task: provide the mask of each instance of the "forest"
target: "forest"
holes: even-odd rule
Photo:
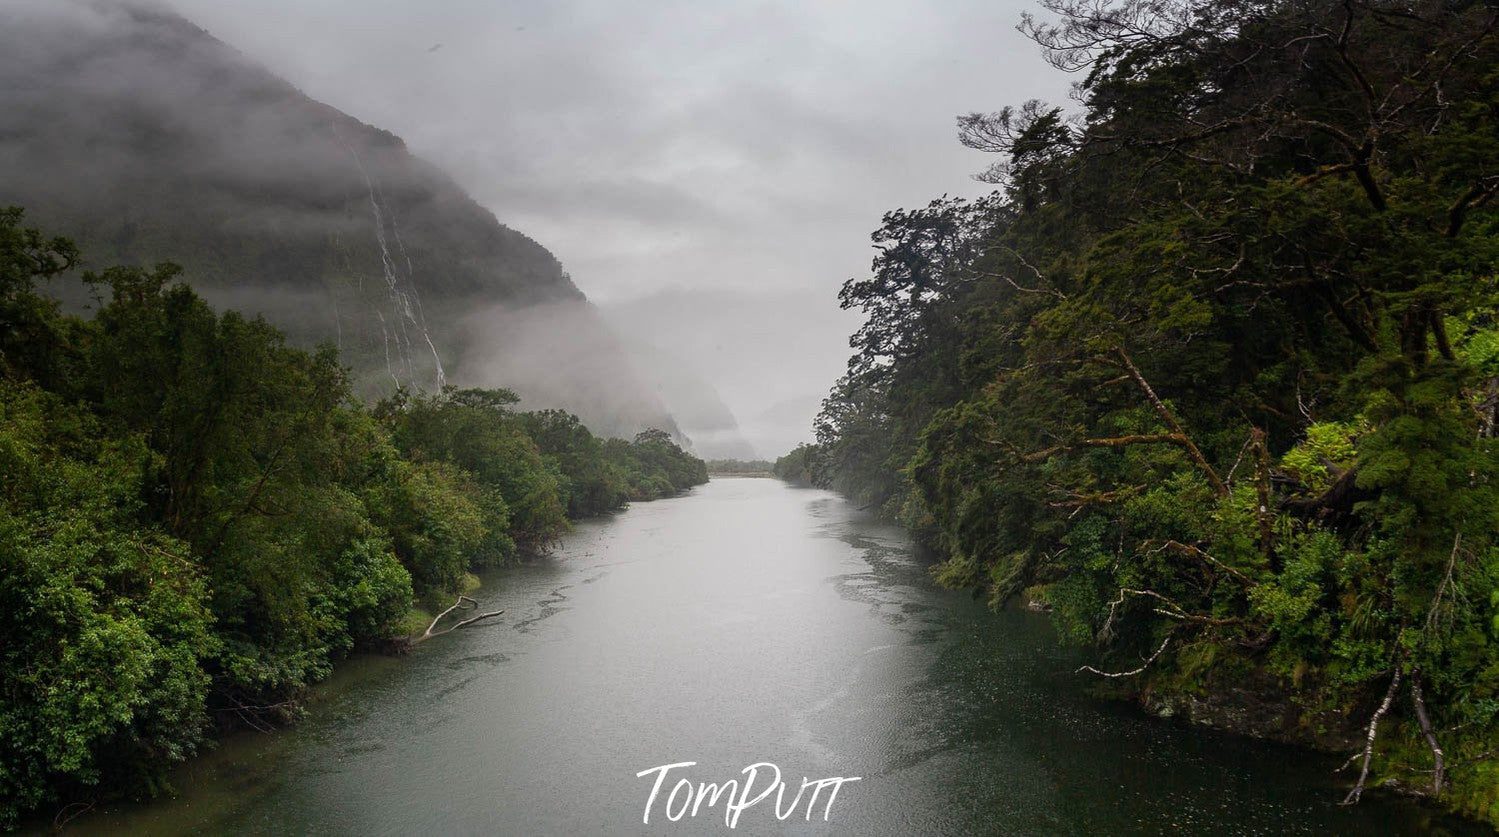
[[[771,473],[773,466],[773,462],[766,460],[710,459],[705,462],[711,474],[746,474],[753,475]]]
[[[0,637],[0,829],[41,807],[161,791],[165,769],[232,727],[270,728],[295,718],[310,686],[353,650],[383,648],[420,628],[474,582],[473,571],[545,551],[574,521],[706,482],[706,466],[658,429],[627,440],[597,438],[574,416],[558,410],[525,411],[511,391],[446,388],[432,394],[401,389],[373,406],[357,401],[334,349],[299,350],[264,320],[212,309],[184,283],[176,266],[120,267],[80,275],[96,306],[91,318],[66,313],[48,289],[78,280],[79,250],[70,242],[27,227],[21,209],[0,209]]]
[[[958,118],[960,142],[995,159],[979,177],[997,188],[984,200],[944,199],[884,215],[871,272],[844,284],[840,303],[865,315],[850,362],[816,419],[816,440],[777,462],[778,476],[836,489],[902,523],[939,554],[938,581],[982,593],[995,607],[1019,598],[1049,610],[1063,641],[1094,649],[1098,659],[1078,679],[1180,717],[1344,754],[1347,805],[1375,786],[1399,789],[1499,825],[1499,506],[1495,430],[1499,398],[1499,41],[1494,3],[1442,0],[1048,0],[1020,25],[1051,65],[1075,74],[1073,104],[1026,103]]]

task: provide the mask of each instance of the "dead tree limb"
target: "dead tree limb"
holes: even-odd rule
[[[1224,479],[1225,485],[1232,485],[1234,480],[1235,474],[1245,455],[1250,449],[1254,441],[1254,437],[1252,433],[1245,441],[1227,475]]]
[[[444,635],[486,619],[500,615],[504,613],[503,609],[479,614],[460,621],[442,630],[435,630],[437,626],[444,618],[453,613],[477,610],[478,602],[470,597],[459,595],[455,603],[437,615],[422,634],[410,641],[412,645],[416,644],[436,636]]]
[[[1078,508],[1094,505],[1105,505],[1119,502],[1133,496],[1146,489],[1146,485],[1136,485],[1110,491],[1094,492],[1065,491],[1069,499],[1048,502],[1048,506],[1055,508]],[[1057,488],[1056,490],[1063,491],[1064,489]]]
[[[1162,616],[1180,621],[1217,627],[1243,624],[1244,620],[1240,618],[1214,618],[1192,613],[1167,597],[1152,590],[1122,588],[1117,603],[1122,603],[1125,594],[1151,598],[1161,603],[1163,607],[1152,607],[1152,612]],[[1111,605],[1111,619],[1113,609]]]
[[[1152,444],[1157,443],[1180,444],[1185,441],[1174,434],[1132,434],[1115,437],[1087,438],[1068,444],[1054,446],[1028,453],[1017,453],[1019,460],[1023,462],[1039,462],[1059,453],[1082,447],[1103,447],[1118,448],[1133,444]],[[990,440],[991,444],[1001,445],[1006,443]]]
[[[1108,642],[1113,637],[1113,626],[1119,610],[1128,596],[1148,598],[1160,603],[1160,606],[1152,607],[1152,613],[1184,623],[1203,625],[1211,627],[1240,626],[1246,624],[1246,620],[1239,618],[1213,618],[1189,612],[1167,597],[1155,591],[1146,589],[1120,588],[1118,596],[1109,603],[1109,614],[1098,633],[1099,641]]]
[[[1085,665],[1078,668],[1075,673],[1087,672],[1107,678],[1120,678],[1134,676],[1144,672],[1166,649],[1172,637],[1169,633],[1158,648],[1144,662],[1140,667],[1133,670],[1122,672],[1106,672],[1089,665]]]
[[[1040,287],[1032,288],[1019,285],[1009,274],[975,271],[976,275],[989,278],[995,278],[1003,280],[1018,292],[1033,294],[1048,294],[1065,301],[1069,298],[1059,290],[1049,287]],[[1031,271],[1041,283],[1048,284],[1048,280],[1034,265],[1029,262],[1016,250],[1006,245],[999,245],[1022,265]]]
[[[53,833],[62,833],[67,824],[76,818],[92,810],[96,804],[96,800],[90,800],[86,802],[73,802],[62,807],[55,815],[52,825]]]
[[[1390,708],[1398,689],[1401,680],[1400,661],[1396,659],[1393,676],[1383,700],[1371,718],[1367,731],[1366,740],[1362,755],[1362,767],[1356,784],[1350,791],[1341,804],[1345,806],[1356,804],[1360,799],[1366,784],[1372,760],[1378,725]]]
[[[1103,359],[1106,364],[1125,369],[1127,374],[1120,379],[1132,380],[1138,385],[1169,432],[1149,434],[1131,434],[1113,437],[1088,438],[1023,454],[1001,440],[988,439],[987,443],[1010,448],[1021,462],[1039,462],[1059,453],[1082,447],[1100,447],[1119,448],[1134,444],[1171,444],[1181,447],[1193,463],[1205,475],[1217,497],[1227,496],[1229,492],[1226,485],[1166,404],[1160,398],[1123,348],[1117,346],[1113,349],[1123,363]]]
[[[232,713],[248,726],[263,732],[272,732],[277,722],[284,722],[295,715],[299,706],[298,701],[291,699],[272,704],[260,705],[247,705],[233,695],[226,692],[218,693],[234,705],[213,710],[222,713]],[[270,715],[271,720],[266,720],[266,715]]]
[[[1144,393],[1161,420],[1171,431],[1196,465],[1205,475],[1217,496],[1222,497],[1229,493],[1224,483],[1200,450],[1190,438],[1169,407],[1162,401],[1126,352],[1121,346],[1116,346],[1115,351],[1122,360],[1127,371]]]
[[[1427,635],[1441,627],[1442,622],[1441,613],[1444,602],[1448,597],[1446,592],[1453,587],[1453,575],[1457,559],[1461,551],[1462,536],[1460,532],[1454,536],[1454,541],[1444,575],[1434,594],[1432,603],[1429,607],[1425,626]]]
[[[1353,754],[1340,766],[1332,771],[1334,773],[1340,773],[1352,765],[1362,757],[1362,751],[1358,751]]]
[[[1247,587],[1256,587],[1259,583],[1241,571],[1232,567],[1198,547],[1173,540],[1167,540],[1160,543],[1158,549],[1168,549],[1183,555],[1196,558],[1227,573]]]
[[[1499,192],[1499,177],[1490,176],[1476,183],[1462,196],[1455,201],[1447,211],[1448,221],[1445,232],[1446,237],[1451,238],[1457,237],[1462,228],[1468,210],[1476,206],[1480,206]]]
[[[445,617],[456,610],[477,609],[477,601],[463,595],[459,595],[453,605],[438,614],[433,620],[422,636],[430,635],[438,623]]]
[[[1159,434],[1131,434],[1113,437],[1084,438],[1068,444],[1058,445],[1027,453],[1015,452],[1019,462],[1031,463],[1043,461],[1057,454],[1080,448],[1121,448],[1136,444],[1171,444],[1182,448],[1190,454],[1197,449],[1188,437],[1176,433],[1163,433]],[[985,440],[992,444],[1012,447],[1004,443],[993,440]]]
[[[1444,783],[1444,772],[1445,766],[1444,753],[1436,737],[1425,705],[1419,668],[1413,670],[1410,687],[1411,696],[1419,726],[1432,752],[1434,763],[1434,772],[1432,788],[1433,797],[1440,794]]]
[[[482,620],[500,615],[504,613],[503,609],[494,611],[483,613],[457,623],[451,628],[433,635],[438,635],[462,628]]]
[[[1257,496],[1257,518],[1260,531],[1260,546],[1263,559],[1272,572],[1279,573],[1280,567],[1274,552],[1273,529],[1274,517],[1271,508],[1270,463],[1266,433],[1260,427],[1254,427],[1251,433],[1256,458],[1255,481]]]

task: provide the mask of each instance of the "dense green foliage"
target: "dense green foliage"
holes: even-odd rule
[[[444,601],[472,569],[545,548],[578,516],[617,509],[629,500],[666,496],[706,480],[705,466],[657,430],[632,441],[599,440],[569,414],[514,412],[514,396],[504,391],[452,390],[429,396],[402,393],[369,411],[356,402],[332,350],[295,350],[265,321],[214,311],[176,278],[177,268],[115,268],[84,278],[101,299],[91,321],[63,314],[37,285],[67,272],[78,260],[72,244],[22,228],[20,210],[0,210],[0,638],[0,828],[41,804],[151,788],[163,767],[192,753],[210,729],[238,724],[261,727],[293,715],[303,690],[344,653],[392,638],[415,601]]]
[[[819,478],[815,471],[818,461],[818,449],[815,445],[801,444],[787,454],[777,459],[771,469],[773,476],[790,483],[800,485],[812,485],[817,483]]]
[[[773,463],[766,460],[707,459],[707,467],[710,473],[731,474],[761,474],[770,473],[773,468]]]
[[[1046,0],[1056,22],[1023,24],[1054,65],[1083,72],[1076,115],[1037,103],[959,118],[961,141],[1001,158],[983,177],[1002,187],[986,201],[943,200],[886,215],[871,276],[846,283],[841,301],[866,313],[850,366],[817,419],[818,443],[777,464],[883,508],[941,551],[940,581],[986,590],[996,604],[1020,594],[1049,603],[1064,637],[1096,645],[1141,693],[1214,699],[1246,684],[1262,684],[1260,699],[1284,703],[1289,728],[1255,732],[1361,748],[1365,726],[1382,719],[1372,772],[1499,823],[1499,762],[1494,756],[1499,696],[1499,497],[1495,497],[1499,315],[1499,48],[1493,4],[1425,2]]]
[[[10,55],[6,85],[15,93],[0,116],[0,134],[7,136],[7,163],[0,171],[0,193],[49,229],[65,229],[97,264],[143,264],[168,259],[185,267],[195,289],[220,306],[253,305],[299,345],[338,340],[341,365],[351,367],[355,391],[378,396],[388,394],[393,375],[404,383],[437,381],[433,359],[415,330],[431,339],[451,367],[469,349],[458,321],[479,306],[577,300],[579,294],[552,253],[521,233],[502,226],[444,174],[410,153],[399,138],[314,100],[160,4],[108,3],[57,17],[8,14],[0,49]],[[163,98],[159,78],[197,79]],[[392,341],[381,323],[412,329],[413,341]],[[415,310],[402,305],[393,287],[420,302]],[[69,300],[87,299],[70,286],[55,289]]]

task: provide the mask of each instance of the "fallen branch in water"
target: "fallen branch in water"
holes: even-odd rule
[[[261,705],[247,705],[228,692],[220,692],[224,698],[235,705],[212,710],[223,713],[233,713],[243,723],[261,732],[272,732],[278,723],[284,723],[296,713],[299,703],[295,700],[288,700],[273,704]],[[266,712],[273,714],[269,721],[265,716]]]
[[[76,818],[90,811],[95,807],[96,801],[92,800],[86,802],[73,802],[61,808],[54,817],[52,828],[54,833],[61,833],[67,824]]]
[[[411,640],[412,645],[419,643],[433,637],[447,634],[478,622],[504,613],[504,609],[479,614],[460,621],[440,631],[435,630],[438,624],[450,613],[477,610],[478,602],[470,597],[459,595],[455,603],[437,615],[421,635]]]

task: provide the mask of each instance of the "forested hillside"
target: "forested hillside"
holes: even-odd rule
[[[568,407],[601,433],[627,436],[651,426],[677,431],[669,412],[626,360],[619,342],[550,252],[527,236],[504,226],[438,168],[412,154],[401,139],[310,97],[154,0],[60,0],[54,3],[16,3],[0,8],[0,206],[25,205],[34,223],[78,241],[88,268],[173,261],[185,267],[184,279],[216,308],[263,315],[303,348],[326,342],[338,347],[358,394],[380,398],[400,386],[506,386],[534,405]],[[74,310],[90,303],[87,295],[67,287],[58,291]],[[536,357],[549,360],[546,374],[536,373]]]
[[[69,281],[81,257],[72,243],[25,227],[20,209],[0,210],[0,638],[0,829],[39,807],[156,790],[164,768],[192,754],[212,732],[241,724],[262,729],[295,716],[306,688],[348,652],[407,634],[414,608],[445,607],[480,568],[546,549],[576,518],[679,492],[707,480],[705,464],[680,449],[665,431],[647,430],[631,441],[597,438],[568,412],[519,412],[510,391],[448,388],[429,395],[403,390],[367,409],[358,399],[334,349],[298,350],[263,319],[215,311],[179,279],[177,267],[119,267],[85,275],[83,282],[101,301],[91,320],[65,315],[47,291]]]
[[[1045,0],[1045,13],[1022,24],[1052,65],[1077,73],[1075,110],[1034,102],[959,119],[961,142],[997,157],[982,177],[999,188],[985,201],[942,200],[885,215],[871,275],[846,283],[841,302],[866,314],[847,374],[832,391],[816,424],[817,443],[778,464],[777,472],[837,488],[898,518],[942,553],[941,582],[985,591],[996,605],[1020,595],[1051,608],[1063,639],[1096,647],[1102,659],[1081,677],[1129,690],[1154,708],[1264,736],[1316,744],[1347,753],[1348,803],[1385,781],[1499,824],[1499,560],[1495,422],[1499,401],[1499,200],[1499,48],[1493,4],[1469,2]]]

